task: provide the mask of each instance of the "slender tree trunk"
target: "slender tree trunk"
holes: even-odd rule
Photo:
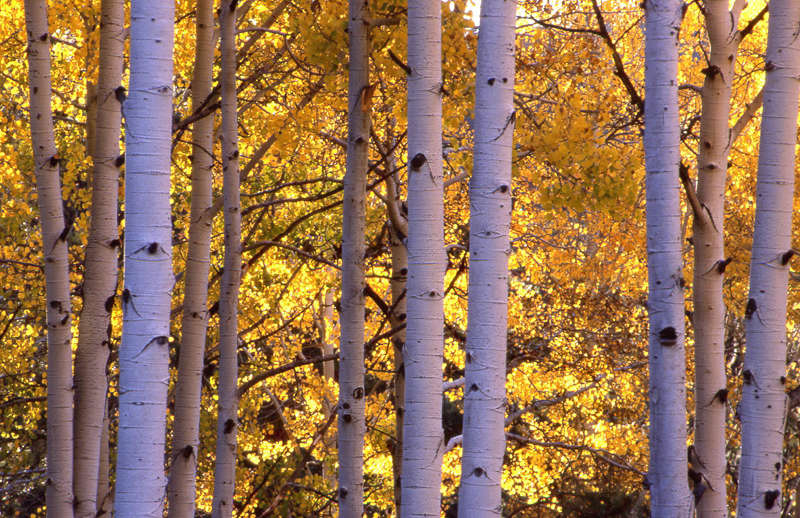
[[[646,88],[644,145],[646,166],[647,220],[647,238],[649,293],[648,305],[650,325],[649,340],[650,384],[649,398],[650,408],[650,455],[648,479],[651,495],[651,515],[655,517],[687,516],[691,507],[691,500],[686,477],[687,464],[685,398],[684,302],[682,270],[679,189],[679,132],[677,86],[678,31],[682,20],[680,0],[646,0],[646,67],[645,78]]]
[[[742,423],[742,449],[739,473],[737,516],[742,518],[781,516],[781,480],[783,469],[783,445],[787,400],[785,383],[786,363],[786,313],[789,261],[791,257],[793,195],[800,69],[800,39],[797,34],[800,23],[800,3],[793,0],[773,0],[770,4],[770,12],[766,62],[766,80],[764,90],[754,229],[751,262],[749,298],[745,315],[747,345],[744,362],[742,399],[739,410]]]
[[[104,0],[102,4],[98,85],[96,89],[96,121],[91,141],[93,163],[91,222],[86,253],[83,292],[84,302],[79,324],[79,335],[75,371],[75,405],[74,486],[77,517],[94,518],[98,510],[97,494],[107,389],[106,366],[109,354],[111,325],[110,320],[118,279],[117,263],[119,250],[118,208],[121,105],[114,91],[121,85],[123,66],[124,40],[124,6],[122,0]]]
[[[199,454],[199,428],[202,382],[202,374],[208,318],[207,303],[210,260],[210,239],[212,224],[212,199],[213,133],[214,118],[212,114],[193,123],[192,138],[192,183],[188,254],[187,260],[178,373],[175,390],[175,413],[168,494],[170,518],[192,518],[195,512],[196,476],[197,459]],[[212,68],[214,56],[214,20],[212,0],[198,0],[196,15],[196,45],[194,71],[192,81],[192,113],[198,112],[212,91]]]
[[[483,0],[481,4],[476,81],[474,165],[470,185],[470,260],[468,321],[466,353],[462,470],[459,497],[459,515],[463,517],[500,516],[502,467],[505,450],[505,393],[507,332],[509,231],[511,216],[511,166],[514,119],[513,95],[515,66],[514,57],[516,14],[516,2],[508,0]]]
[[[233,513],[238,423],[238,396],[237,392],[238,364],[238,302],[241,273],[241,224],[237,105],[235,74],[236,70],[236,47],[235,38],[236,16],[236,2],[223,2],[220,11],[221,43],[221,101],[222,129],[220,137],[222,143],[225,244],[224,270],[220,288],[220,326],[219,399],[214,492],[212,516],[216,518],[230,518]]]
[[[131,7],[131,68],[130,95],[124,104],[126,148],[125,201],[126,208],[124,289],[122,294],[123,328],[120,356],[118,453],[114,505],[116,518],[162,517],[165,490],[164,459],[167,391],[169,380],[169,347],[171,290],[174,282],[171,264],[170,171],[174,10],[174,2],[157,0],[133,0]]]
[[[443,238],[443,186],[441,141],[442,137],[441,60],[441,4],[426,0],[409,0],[408,10],[408,134],[409,173],[408,188],[409,217],[406,350],[404,356],[406,386],[403,440],[401,516],[440,516],[441,461],[443,452],[442,405],[443,313],[445,257]]]
[[[365,193],[370,127],[369,111],[374,87],[369,85],[369,41],[366,3],[360,0],[349,0],[349,43],[348,126],[347,159],[343,197],[341,322],[340,346],[338,437],[339,481],[338,499],[340,516],[354,517],[363,515],[363,451],[365,430],[364,369],[364,278],[363,263],[365,248]]]
[[[730,36],[737,33],[738,13],[731,13],[728,0],[708,0],[705,5],[706,27],[711,46],[710,59],[706,72],[702,93],[702,112],[698,161],[697,196],[701,209],[693,218],[694,264],[693,291],[694,295],[695,377],[695,438],[694,451],[703,464],[693,463],[692,469],[697,470],[696,494],[702,492],[697,504],[697,513],[700,518],[727,517],[726,468],[726,428],[727,400],[718,394],[727,394],[724,351],[724,319],[723,284],[725,264],[724,245],[724,202],[728,155],[731,143],[729,127],[730,101],[738,39]]]
[[[24,4],[28,47],[31,130],[40,224],[41,228],[46,287],[47,361],[47,475],[46,495],[47,516],[61,518],[73,516],[73,385],[71,359],[71,309],[68,259],[66,238],[71,226],[71,217],[63,211],[58,153],[55,145],[51,106],[50,53],[50,39],[47,14],[47,2],[43,0],[26,0]]]
[[[332,354],[334,350],[332,329],[335,324],[333,312],[333,289],[327,287],[318,295],[319,311],[315,319],[315,323],[319,336],[319,352],[322,357]],[[327,416],[335,411],[334,396],[327,385],[335,380],[334,361],[326,361],[321,364],[322,375],[325,385],[323,396],[323,413]],[[335,487],[337,481],[335,472],[330,470],[324,461],[322,467],[322,476],[328,487]],[[321,440],[323,446],[322,450],[327,451],[334,441],[327,437],[328,433],[322,435]]]
[[[407,308],[406,293],[408,269],[408,251],[404,242],[408,232],[408,221],[402,209],[403,203],[400,197],[395,176],[391,175],[386,178],[388,206],[389,229],[392,264],[391,294],[392,310],[389,319],[393,329],[405,324]],[[392,450],[395,508],[399,516],[402,499],[402,456],[405,386],[403,351],[406,340],[406,329],[398,331],[392,338],[394,377],[395,440]],[[395,169],[394,152],[389,157],[387,167],[390,171]]]
[[[99,518],[111,516],[112,508],[109,475],[109,471],[110,467],[109,463],[110,445],[108,407],[108,399],[106,398],[103,417],[100,454],[97,487],[97,512],[96,516]]]

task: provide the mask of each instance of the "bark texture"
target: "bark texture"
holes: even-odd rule
[[[47,516],[61,518],[73,516],[73,393],[71,337],[71,307],[69,283],[69,270],[66,238],[71,226],[71,218],[65,212],[62,204],[59,159],[55,144],[51,105],[50,38],[47,14],[47,3],[43,0],[26,0],[24,4],[28,47],[29,87],[32,142],[46,285],[47,360],[47,474],[46,494]]]
[[[505,386],[507,334],[509,230],[511,217],[511,167],[514,115],[513,97],[515,64],[514,57],[516,2],[511,0],[483,0],[481,4],[476,81],[474,157],[473,173],[470,182],[469,297],[465,374],[462,471],[459,495],[459,515],[463,517],[479,517],[500,516],[502,508],[501,497],[502,468],[505,449]]]
[[[116,518],[162,517],[165,491],[164,459],[167,391],[169,382],[169,334],[171,293],[174,281],[171,264],[172,248],[172,227],[170,215],[170,156],[171,148],[174,3],[157,0],[133,0],[131,7],[131,70],[130,93],[124,104],[126,148],[125,203],[126,207],[124,288],[122,293],[123,329],[120,357],[118,451],[114,505]]]
[[[677,91],[678,33],[682,19],[680,0],[646,0],[645,51],[645,128],[644,143],[646,170],[647,238],[649,294],[648,300],[650,380],[649,384],[650,424],[649,440],[650,452],[648,482],[651,494],[651,516],[688,516],[692,502],[687,483],[684,304],[678,169],[679,163],[679,128]]]
[[[214,492],[212,511],[213,518],[229,518],[233,515],[238,425],[238,301],[241,276],[241,220],[236,77],[236,48],[235,39],[236,17],[236,2],[224,2],[220,9],[221,55],[221,102],[222,130],[220,136],[222,142],[225,252],[224,269],[220,287],[219,376],[218,391],[219,397]]]
[[[392,267],[392,276],[390,284],[392,308],[389,318],[393,330],[406,323],[407,303],[406,293],[408,269],[408,252],[405,243],[408,231],[407,217],[402,208],[405,205],[400,196],[395,175],[390,175],[386,181],[387,191],[389,227]],[[395,509],[400,510],[402,499],[402,457],[405,387],[405,378],[403,352],[406,340],[406,329],[401,329],[392,337],[394,378],[393,382],[394,386],[393,394],[395,410],[395,439],[392,450]],[[388,170],[395,170],[396,163],[393,151],[388,158]]]
[[[338,426],[339,488],[338,492],[339,512],[341,516],[361,516],[363,512],[363,452],[365,429],[364,352],[364,278],[363,263],[365,247],[365,195],[370,123],[369,113],[374,86],[369,86],[369,46],[368,5],[360,0],[350,0],[348,32],[349,39],[348,122],[347,160],[344,182],[342,237],[342,275]]]
[[[100,39],[99,73],[95,97],[96,112],[91,149],[93,163],[91,219],[86,253],[83,292],[84,301],[79,324],[79,336],[75,369],[75,406],[74,485],[76,505],[76,515],[82,518],[94,518],[98,511],[98,490],[107,388],[106,368],[110,350],[111,312],[114,306],[118,280],[119,237],[117,216],[118,210],[121,104],[114,90],[121,87],[123,67],[124,39],[124,6],[122,0],[103,0],[102,5]]]
[[[792,0],[773,0],[770,4],[763,110],[756,194],[756,207],[751,262],[749,299],[745,311],[746,340],[741,403],[739,409],[742,426],[742,449],[739,470],[737,516],[743,518],[781,516],[781,480],[783,469],[783,442],[787,403],[785,382],[787,342],[786,331],[786,310],[791,241],[794,178],[800,68],[800,3]]]
[[[723,284],[725,267],[724,234],[724,204],[728,156],[732,142],[729,127],[731,88],[733,83],[735,59],[739,42],[737,27],[740,11],[728,9],[729,0],[708,0],[705,6],[706,27],[711,49],[701,96],[702,106],[700,141],[697,164],[698,171],[697,190],[700,212],[693,215],[694,268],[693,291],[694,296],[695,376],[695,436],[694,451],[703,464],[693,463],[691,467],[703,476],[696,484],[696,492],[703,492],[696,506],[699,517],[726,517],[727,512],[725,471],[727,466],[726,451],[726,428],[727,400],[718,396],[720,390],[727,390],[724,351],[724,319]]]
[[[425,0],[410,0],[408,4],[408,130],[408,199],[409,211],[407,309],[406,349],[403,353],[406,383],[403,440],[401,516],[440,516],[441,461],[444,448],[442,424],[442,374],[444,273],[446,265],[443,237],[442,120],[441,35],[441,4]]]
[[[178,373],[175,390],[175,414],[168,494],[170,518],[192,518],[195,512],[196,480],[197,459],[199,455],[199,428],[203,365],[208,319],[207,303],[210,262],[210,240],[212,224],[212,197],[213,135],[214,116],[210,115],[195,121],[192,131],[192,183],[189,236]],[[212,0],[198,0],[196,15],[196,47],[192,87],[192,113],[200,112],[212,90],[212,68],[214,56],[214,16]]]

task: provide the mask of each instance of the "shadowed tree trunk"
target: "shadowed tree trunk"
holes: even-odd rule
[[[726,428],[727,400],[720,394],[727,394],[724,352],[724,319],[723,282],[726,263],[724,253],[724,205],[727,165],[732,139],[729,127],[731,89],[733,85],[735,58],[740,40],[737,26],[743,3],[739,2],[729,11],[729,0],[708,0],[705,5],[705,20],[711,51],[701,95],[702,105],[697,188],[698,209],[693,218],[694,265],[693,292],[694,296],[695,376],[695,438],[694,451],[703,464],[694,463],[692,467],[703,475],[696,484],[703,493],[696,506],[698,517],[727,517],[726,486]]]
[[[73,393],[71,337],[71,309],[68,260],[66,239],[71,227],[73,214],[65,213],[62,203],[59,158],[55,144],[51,105],[50,38],[47,14],[47,2],[43,0],[26,0],[24,4],[28,47],[31,132],[46,284],[47,362],[47,472],[46,499],[48,517],[63,518],[73,516]]]
[[[369,46],[368,5],[360,0],[350,0],[348,32],[349,38],[348,124],[347,159],[343,197],[341,324],[340,342],[338,432],[339,484],[338,499],[340,516],[361,516],[363,512],[363,452],[365,428],[364,357],[364,278],[363,263],[365,247],[365,195],[370,123],[369,113],[374,86],[369,85]]]
[[[225,253],[223,274],[220,287],[219,380],[218,390],[219,398],[213,508],[212,513],[213,518],[228,518],[232,516],[234,503],[238,421],[238,354],[238,301],[241,276],[241,220],[236,79],[236,45],[235,38],[236,16],[236,1],[229,3],[224,1],[220,9],[221,45],[221,103],[222,125],[220,137],[222,143]]]
[[[168,494],[170,518],[187,518],[195,516],[196,469],[199,452],[199,428],[202,382],[202,374],[208,318],[207,302],[210,261],[210,240],[212,224],[212,196],[213,136],[214,116],[209,115],[194,122],[192,132],[192,181],[188,252],[186,271],[178,372],[175,390],[175,413]],[[192,81],[192,113],[199,112],[212,90],[212,68],[214,56],[214,29],[213,2],[209,0],[198,0],[196,16],[196,45],[194,69]]]
[[[118,280],[117,260],[120,248],[117,216],[119,188],[121,105],[115,90],[121,88],[124,46],[124,6],[122,0],[103,0],[102,5],[100,40],[99,74],[96,92],[96,120],[91,149],[93,161],[91,221],[86,252],[83,292],[84,303],[80,318],[75,370],[75,406],[74,485],[76,505],[76,515],[82,518],[94,518],[98,511],[98,494],[107,387],[106,368],[110,350],[111,312],[114,306]]]

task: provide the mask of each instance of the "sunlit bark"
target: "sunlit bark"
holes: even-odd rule
[[[679,131],[677,86],[678,52],[678,33],[682,18],[680,0],[647,0],[645,4],[646,21],[645,34],[645,128],[644,143],[646,170],[649,336],[649,358],[650,372],[649,391],[650,425],[649,439],[650,455],[647,479],[651,495],[651,516],[687,516],[692,503],[687,481],[686,417],[684,323],[684,305],[679,190]]]
[[[125,220],[125,256],[124,287],[122,295],[123,327],[120,355],[118,448],[114,508],[116,518],[162,517],[165,492],[164,458],[167,392],[169,381],[169,346],[171,293],[174,281],[172,270],[172,230],[170,206],[170,156],[171,148],[174,3],[157,0],[133,0],[131,7],[130,50],[131,79],[129,96],[124,105],[126,129]]]
[[[426,0],[409,0],[408,7],[408,162],[408,229],[407,332],[404,359],[406,387],[403,440],[401,516],[440,516],[441,461],[444,448],[442,424],[442,375],[444,274],[446,262],[443,240],[442,117],[441,36],[441,4]]]
[[[505,451],[505,392],[507,332],[509,231],[511,215],[511,165],[514,124],[514,53],[516,14],[516,2],[509,0],[482,0],[476,78],[474,164],[470,185],[470,212],[468,322],[466,349],[462,470],[459,497],[459,515],[463,517],[500,516],[502,508],[501,497],[502,468]]]

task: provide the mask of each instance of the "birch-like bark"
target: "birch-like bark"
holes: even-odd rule
[[[202,382],[202,374],[208,318],[207,306],[210,259],[210,240],[212,225],[212,196],[213,136],[214,116],[210,115],[194,122],[192,130],[192,182],[188,254],[187,258],[178,373],[175,389],[175,413],[168,493],[170,518],[191,518],[195,515],[196,475],[197,460],[199,453],[199,428]],[[192,113],[198,112],[212,91],[212,68],[214,57],[214,13],[212,0],[198,0],[196,14],[196,48],[192,84]]]
[[[241,221],[236,78],[236,46],[235,39],[236,17],[236,1],[222,3],[220,10],[221,54],[221,107],[222,125],[220,137],[222,143],[225,253],[223,274],[220,287],[219,375],[218,392],[218,417],[214,493],[212,508],[212,518],[230,518],[233,514],[238,424],[238,354],[238,301],[241,276]]]
[[[404,358],[406,384],[403,440],[401,516],[440,516],[441,461],[444,448],[442,422],[443,301],[446,260],[443,239],[442,123],[441,32],[441,4],[426,0],[409,0],[408,7],[408,140],[409,169],[408,174],[408,263],[406,348]]]
[[[55,143],[51,108],[50,41],[47,13],[47,2],[43,0],[26,0],[24,4],[28,47],[29,87],[32,143],[42,241],[46,288],[47,360],[47,473],[46,495],[47,516],[61,518],[73,516],[73,393],[71,337],[71,307],[69,283],[69,269],[66,239],[71,223],[65,216],[62,203],[59,160]]]
[[[789,263],[793,253],[791,249],[793,197],[800,69],[800,3],[793,0],[772,0],[770,9],[761,136],[756,194],[756,207],[751,262],[749,298],[745,315],[747,345],[744,362],[742,399],[739,409],[742,425],[742,449],[739,472],[737,516],[743,518],[781,516],[781,480],[783,469],[783,445],[787,400],[785,383],[787,342],[786,331],[786,311]]]
[[[119,232],[117,223],[120,155],[121,104],[114,91],[121,86],[123,67],[124,41],[124,6],[122,0],[104,0],[102,4],[98,82],[96,90],[96,121],[91,142],[93,163],[91,220],[86,253],[83,292],[84,302],[79,324],[79,336],[75,369],[75,407],[74,486],[77,517],[94,518],[98,511],[98,489],[107,386],[106,369],[110,347],[110,319],[118,283]]]
[[[650,383],[649,391],[650,425],[649,441],[650,451],[648,479],[651,495],[651,516],[688,516],[692,503],[687,482],[687,466],[685,394],[684,299],[682,273],[679,175],[679,131],[677,85],[678,53],[678,33],[682,18],[680,0],[646,0],[645,51],[645,127],[644,144],[646,168],[647,242],[649,290],[649,349]]]
[[[474,156],[473,172],[470,183],[470,253],[464,408],[462,473],[459,495],[459,515],[463,517],[479,517],[500,516],[502,508],[501,497],[502,468],[505,449],[505,394],[507,333],[509,232],[511,216],[511,167],[514,115],[513,99],[515,66],[514,58],[516,2],[512,0],[483,0],[481,4],[476,80]]]
[[[172,228],[170,214],[170,171],[174,10],[174,2],[157,0],[133,0],[131,7],[130,48],[130,95],[124,103],[126,148],[125,203],[126,207],[124,288],[122,294],[123,328],[120,355],[118,451],[114,505],[116,518],[162,517],[165,491],[164,458],[167,392],[169,381],[169,326],[171,294],[174,281],[171,264],[172,248]]]
[[[363,512],[363,451],[365,430],[364,353],[364,278],[363,263],[365,247],[365,197],[370,121],[369,112],[374,86],[369,86],[369,28],[367,19],[368,5],[361,0],[349,0],[348,133],[346,171],[344,181],[342,237],[342,291],[341,296],[338,431],[339,488],[338,492],[339,512],[341,516],[361,516]]]
[[[395,175],[389,175],[386,180],[388,206],[387,206],[392,265],[392,276],[390,284],[392,308],[389,318],[393,330],[406,323],[407,302],[406,295],[408,268],[408,251],[405,244],[408,230],[407,218],[402,209],[403,204],[398,191]],[[399,516],[402,499],[402,458],[405,382],[403,351],[406,340],[406,329],[401,329],[392,338],[394,378],[393,382],[394,388],[393,394],[395,410],[395,440],[392,452],[395,508]],[[393,151],[389,156],[387,168],[394,171],[396,164]]]
[[[738,12],[729,11],[728,0],[708,0],[705,5],[706,26],[711,49],[701,96],[702,106],[700,141],[697,164],[698,172],[697,197],[702,209],[693,219],[694,263],[693,292],[694,296],[695,376],[695,436],[694,451],[703,464],[693,463],[691,468],[702,475],[695,484],[695,493],[700,495],[696,505],[698,517],[727,517],[726,486],[726,428],[727,400],[717,394],[726,394],[727,389],[724,352],[724,320],[723,283],[725,267],[724,244],[724,206],[727,164],[731,143],[729,127],[730,101],[738,43],[737,32]]]

